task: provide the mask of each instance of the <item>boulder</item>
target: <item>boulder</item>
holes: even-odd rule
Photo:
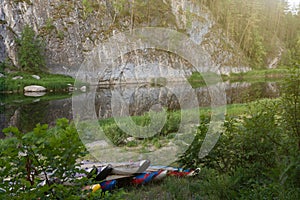
[[[5,75],[1,73],[0,74],[0,78],[5,77]]]
[[[46,88],[42,86],[35,85],[32,85],[24,87],[24,92],[45,92],[46,90]]]
[[[40,80],[40,76],[36,75],[32,75],[31,77],[36,79],[39,80]]]
[[[86,86],[83,86],[79,89],[83,92],[86,92],[86,88],[87,90]]]
[[[21,76],[16,76],[11,79],[14,80],[23,79],[23,77]]]

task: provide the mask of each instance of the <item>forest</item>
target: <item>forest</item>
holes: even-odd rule
[[[249,1],[237,0],[202,0],[194,2],[199,2],[209,8],[217,21],[224,30],[227,36],[234,39],[234,40],[245,54],[254,68],[265,68],[270,61],[271,58],[282,55],[280,62],[283,65],[290,66],[300,59],[300,14],[293,13],[289,9],[288,3],[283,0],[253,0]]]

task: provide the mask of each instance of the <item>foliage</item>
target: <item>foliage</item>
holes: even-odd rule
[[[159,198],[172,199],[270,199],[299,199],[300,191],[299,120],[299,95],[300,87],[299,68],[295,67],[290,73],[283,85],[283,97],[275,100],[262,100],[248,104],[247,111],[243,115],[237,116],[238,111],[245,112],[245,105],[242,109],[233,107],[235,116],[228,116],[224,124],[224,129],[217,144],[207,157],[199,160],[198,153],[208,129],[210,121],[208,109],[201,110],[202,115],[196,136],[191,146],[180,158],[179,163],[184,167],[192,168],[201,167],[202,171],[199,177],[188,179],[179,179],[171,177],[159,184],[138,188],[133,187],[122,190],[117,190],[113,193],[106,193],[102,197],[106,199],[129,199],[144,198],[155,199]],[[73,180],[74,173],[79,171],[76,167],[76,159],[85,154],[84,148],[80,142],[75,127],[65,119],[60,119],[54,129],[50,129],[45,125],[38,125],[31,133],[23,134],[17,129],[12,127],[5,129],[8,138],[0,141],[0,167],[1,188],[11,193],[0,194],[5,199],[36,199],[40,197],[64,199],[98,199],[102,194],[98,192],[87,195],[88,191],[81,191],[82,186],[92,183],[87,179]],[[116,144],[121,146],[128,136],[122,132],[112,119],[100,120],[106,135]],[[177,111],[167,111],[167,124],[158,136],[168,138],[178,131],[178,126],[180,122],[181,113]],[[37,187],[37,185],[42,179],[39,175],[52,170],[57,169],[54,176],[59,178],[60,182]],[[143,116],[132,118],[135,123],[142,126],[150,124],[148,113]],[[163,145],[161,138],[153,137],[145,141],[159,148]],[[140,140],[128,142],[126,147],[135,147],[139,145]],[[72,186],[67,186],[63,184],[71,181]]]
[[[25,25],[20,38],[17,38],[16,40],[18,44],[18,61],[22,71],[40,72],[45,66],[44,44],[43,43],[35,34],[34,30],[29,25]]]
[[[171,4],[157,0],[148,1],[140,0],[127,1],[125,0],[114,0],[112,4],[114,11],[116,19],[122,21],[127,18],[130,18],[130,28],[134,28],[136,24],[142,25],[141,24],[149,26],[149,25],[153,26],[164,27],[169,27],[171,26],[176,27],[176,18],[172,12]]]
[[[5,62],[0,62],[0,73],[2,73],[3,74],[6,67],[6,66]]]
[[[284,122],[285,120],[287,126],[285,128],[290,136],[291,137],[297,139],[295,140],[299,142],[299,151],[300,149],[300,66],[297,66],[291,69],[290,77],[289,75],[286,79],[285,84],[283,90],[283,97],[282,102],[283,114]]]
[[[299,66],[295,66],[295,67],[291,69],[291,75],[285,80],[285,84],[283,89],[283,93],[281,105],[281,111],[282,115],[281,122],[283,128],[282,132],[285,134],[286,140],[284,140],[284,145],[290,148],[286,150],[289,154],[284,157],[283,168],[284,170],[281,175],[281,180],[284,182],[288,182],[294,184],[298,187],[300,187],[300,158],[299,154],[300,148],[300,70]],[[294,176],[297,179],[293,179]]]
[[[237,43],[239,47],[249,59],[253,68],[263,68],[271,61],[266,58],[273,58],[282,56],[280,52],[284,49],[284,52],[290,53],[290,58],[297,60],[297,52],[299,48],[297,48],[297,38],[299,38],[299,34],[300,20],[299,21],[300,12],[297,14],[292,14],[291,12],[287,12],[288,8],[287,1],[277,0],[254,0],[250,1],[236,0],[220,0],[216,1],[202,0],[194,1],[202,6],[204,5],[209,8],[217,21],[225,31],[226,35],[231,38]],[[286,59],[282,64],[287,65],[291,65],[290,60]]]
[[[218,75],[212,72],[203,72],[201,73],[197,72],[193,72],[191,76],[188,77],[188,81],[191,85],[193,88],[197,88],[203,86],[207,86],[216,84],[220,79]]]
[[[48,18],[46,22],[45,29],[48,33],[49,33],[56,28],[54,24],[53,23],[53,18]]]
[[[243,187],[235,180],[238,178],[237,174],[230,175],[228,174],[220,174],[218,171],[204,167],[201,172],[197,177],[182,178],[172,177],[168,177],[161,182],[155,182],[155,183],[137,188],[133,187],[126,188],[122,190],[118,190],[108,196],[112,199],[126,199],[130,200],[139,199],[171,199],[175,200],[196,199],[226,199],[230,200],[235,199],[273,199],[286,200],[284,199],[297,200],[300,196],[300,189],[294,188],[286,188],[280,184],[267,184],[262,186],[256,185],[249,187]]]
[[[1,179],[1,189],[7,191],[0,195],[3,199],[36,199],[46,197],[52,199],[62,199],[80,194],[84,179],[75,181],[74,176],[76,172],[80,172],[76,160],[84,156],[86,151],[78,136],[75,126],[66,119],[58,119],[55,128],[49,130],[48,125],[43,125],[37,124],[33,131],[25,134],[21,133],[16,127],[10,127],[3,130],[6,135],[6,139],[0,141]],[[43,180],[47,181],[43,187],[38,184]],[[73,186],[64,186],[65,182]]]
[[[253,36],[251,36],[251,45],[247,48],[247,52],[246,52],[248,56],[251,60],[254,66],[256,66],[260,68],[263,68],[264,60],[266,56],[266,49],[263,43],[263,37],[259,35],[259,33],[254,31]]]
[[[87,18],[94,10],[94,2],[90,0],[82,0],[82,4],[84,9],[83,18],[86,19],[87,19]]]
[[[201,159],[197,156],[207,131],[210,119],[204,116],[201,122],[196,137],[189,149],[181,157],[179,161],[183,166],[192,167],[200,167],[208,169],[211,173],[213,169],[217,180],[210,176],[208,186],[215,189],[213,193],[207,193],[209,189],[205,192],[208,196],[214,199],[275,199],[298,199],[300,195],[300,184],[299,180],[300,174],[299,137],[299,94],[300,88],[299,68],[295,67],[290,73],[283,86],[285,91],[281,99],[275,101],[265,100],[255,103],[249,104],[248,112],[239,117],[227,118],[224,124],[224,129],[218,142],[209,155]]]

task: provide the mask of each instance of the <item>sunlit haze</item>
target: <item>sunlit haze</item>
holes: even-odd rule
[[[289,10],[293,12],[292,13],[296,14],[299,8],[300,0],[285,0],[288,2],[289,6]]]
[[[286,0],[292,8],[294,7],[298,7],[300,3],[300,0]]]

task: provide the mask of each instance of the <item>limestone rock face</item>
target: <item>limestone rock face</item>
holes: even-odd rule
[[[208,57],[204,59],[209,59],[215,72],[217,70],[221,73],[227,74],[231,72],[247,71],[249,68],[246,60],[234,43],[227,38],[223,32],[217,25],[208,9],[192,3],[191,1],[177,0],[162,1],[154,0],[152,4],[148,5],[135,5],[135,17],[134,24],[131,23],[130,9],[127,3],[120,5],[123,1],[116,3],[105,0],[90,1],[32,0],[20,1],[0,0],[0,61],[9,58],[14,65],[18,66],[16,38],[20,35],[24,26],[28,23],[40,37],[44,40],[46,45],[47,65],[50,72],[75,76],[79,68],[85,59],[98,47],[105,41],[113,35],[125,31],[129,31],[133,28],[144,27],[163,27],[175,30],[185,34],[190,37],[192,41],[208,52]],[[108,73],[101,74],[104,79],[115,81],[115,77],[120,74],[116,71],[100,69]],[[139,69],[134,76],[141,77],[152,73],[147,69]],[[133,61],[127,65],[130,71],[137,66]],[[172,66],[172,63],[166,58],[164,65]],[[161,71],[165,68],[160,68],[160,74],[167,74]],[[154,58],[148,62],[154,63]]]
[[[24,92],[45,92],[46,90],[46,88],[42,86],[35,85],[32,85],[24,87]]]

